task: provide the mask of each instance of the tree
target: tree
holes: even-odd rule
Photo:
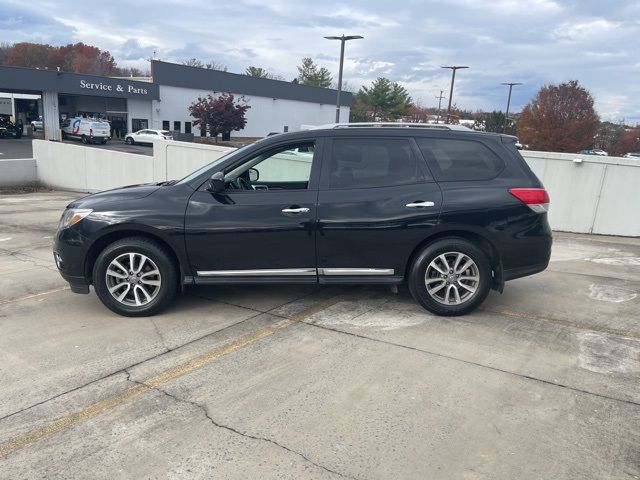
[[[505,113],[501,111],[493,111],[484,115],[484,131],[488,132],[503,133],[515,135],[516,131],[516,127],[515,124],[511,118],[507,121],[506,128],[505,127],[505,119],[506,121]]]
[[[587,148],[593,145],[599,122],[598,116],[594,109],[594,100],[591,94],[575,80],[557,85],[548,85],[541,88],[531,103],[524,108],[518,122],[517,133],[521,142],[529,145],[531,149],[547,151],[574,152]]]
[[[608,152],[611,151],[625,133],[625,129],[624,125],[606,121],[600,123],[596,134],[594,138],[593,146],[604,150]]]
[[[369,121],[388,121],[398,119],[408,114],[410,109],[413,105],[412,100],[405,88],[394,82],[393,83],[386,78],[380,77],[374,81],[370,87],[361,87],[356,96],[357,102],[362,105],[362,109],[366,111],[366,115]]]
[[[610,146],[609,153],[611,155],[620,156],[630,152],[640,152],[640,126],[636,126],[636,127],[625,131],[618,137],[615,143]]]
[[[82,43],[70,44],[58,47],[45,44],[39,44],[28,42],[22,42],[11,45],[3,44],[0,48],[1,64],[34,68],[54,69],[59,68],[63,71],[100,75],[117,75],[118,71],[114,57],[107,51],[103,51],[96,47]]]
[[[297,79],[300,84],[305,85],[327,88],[331,86],[332,82],[332,77],[329,71],[325,67],[320,68],[315,64],[311,58],[307,57],[302,59],[302,64],[297,67],[299,73]]]
[[[236,102],[233,94],[228,93],[223,93],[218,98],[209,93],[206,97],[200,97],[187,108],[194,119],[195,117],[194,125],[199,125],[203,131],[208,130],[211,136],[216,138],[220,134],[228,133],[241,130],[246,126],[246,120],[245,115],[250,106],[246,104],[246,100],[242,97]]]
[[[267,70],[261,67],[250,66],[245,69],[244,74],[251,77],[278,80],[284,80],[281,76],[268,72]]]
[[[204,62],[194,57],[189,59],[182,62],[183,65],[188,66],[199,68],[203,68],[222,71],[227,71],[227,66],[212,60],[208,62]]]

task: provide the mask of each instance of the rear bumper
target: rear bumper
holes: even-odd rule
[[[503,271],[503,280],[507,281],[531,275],[538,273],[546,269],[548,265],[548,262],[539,264],[516,268],[511,269]]]

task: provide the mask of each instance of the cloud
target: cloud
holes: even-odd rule
[[[89,12],[72,0],[36,0],[29,2],[4,0],[0,22],[0,38],[6,41],[35,41],[59,44],[82,41],[110,51],[121,64],[148,69],[148,59],[156,52],[158,58],[179,62],[192,57],[224,63],[233,72],[241,72],[249,65],[261,66],[288,79],[295,77],[301,57],[310,56],[337,76],[340,43],[323,39],[325,35],[360,34],[366,39],[348,42],[346,47],[344,77],[354,89],[368,84],[380,75],[404,84],[415,99],[426,105],[435,105],[441,88],[448,94],[450,73],[441,69],[442,65],[463,64],[472,67],[457,74],[453,101],[461,107],[471,109],[504,109],[507,89],[500,84],[507,81],[524,82],[513,91],[512,108],[515,112],[528,102],[542,85],[577,79],[594,94],[598,111],[603,118],[640,122],[640,70],[635,47],[640,36],[640,2],[629,0],[606,2],[599,0],[409,0],[391,2],[387,0],[317,1],[309,0],[235,0],[231,2],[217,2],[156,0],[152,8],[143,2],[110,1],[109,8]]]

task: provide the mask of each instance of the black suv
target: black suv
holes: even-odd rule
[[[539,272],[548,266],[552,240],[546,214],[549,200],[546,191],[518,152],[514,136],[473,132],[463,127],[421,124],[345,124],[267,137],[224,156],[179,181],[127,187],[91,195],[71,203],[62,216],[55,241],[54,255],[58,268],[75,293],[88,293],[90,283],[103,303],[116,313],[131,316],[152,315],[168,305],[185,285],[272,283],[345,284],[398,284],[405,281],[415,299],[428,310],[439,315],[463,315],[481,304],[491,288],[502,291],[505,281]]]

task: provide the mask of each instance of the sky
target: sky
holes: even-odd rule
[[[417,104],[436,107],[440,90],[448,97],[450,71],[439,68],[445,65],[467,65],[471,68],[457,72],[453,99],[460,108],[490,110],[506,108],[507,88],[501,82],[523,82],[513,90],[511,111],[520,111],[543,85],[578,79],[596,98],[596,108],[602,119],[640,123],[640,0],[368,0],[352,1],[260,0],[204,1],[200,0],[137,2],[114,0],[89,4],[76,1],[3,0],[0,9],[0,42],[30,41],[59,45],[81,41],[111,52],[119,65],[148,69],[150,57],[177,63],[192,57],[227,64],[229,71],[240,73],[249,65],[260,66],[289,80],[295,78],[301,58],[309,56],[338,76],[339,42],[323,39],[327,35],[358,34],[366,38],[346,43],[344,79],[353,91],[382,75],[405,86]]]

